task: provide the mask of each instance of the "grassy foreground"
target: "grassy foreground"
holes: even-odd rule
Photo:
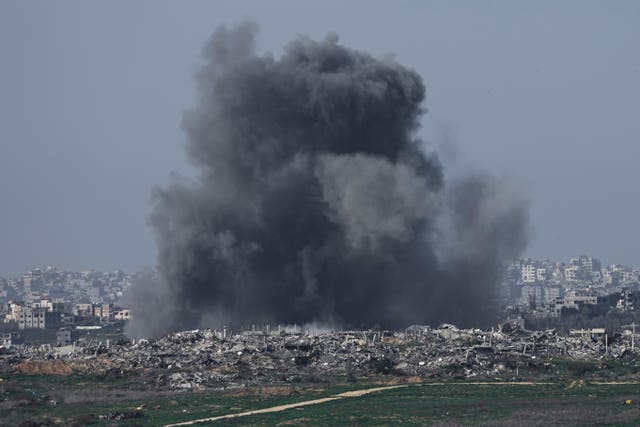
[[[626,425],[640,425],[640,384],[596,383],[575,379],[570,381],[543,383],[523,383],[475,382],[469,380],[415,383],[403,388],[382,391],[359,397],[351,397],[306,407],[209,423],[204,425],[404,425]],[[216,392],[194,392],[170,393],[151,389],[137,380],[122,378],[116,380],[95,376],[77,376],[5,375],[0,382],[0,426],[41,425],[97,425],[152,426],[234,413],[331,396],[349,390],[364,389],[375,385],[370,383],[328,385],[324,384],[305,384],[257,387]],[[135,412],[137,407],[140,418],[117,420],[100,419],[99,415]]]
[[[622,425],[637,426],[640,422],[640,385],[586,385],[579,382],[574,384],[526,385],[495,384],[485,385],[461,382],[457,383],[415,385],[405,388],[384,391],[359,398],[345,399],[279,413],[241,418],[227,422],[236,425],[416,425],[486,425],[525,426],[538,425],[542,426],[565,425]],[[629,406],[623,403],[628,399],[633,400]]]

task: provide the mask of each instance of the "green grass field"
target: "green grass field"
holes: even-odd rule
[[[355,388],[341,385],[331,386],[306,385],[262,387],[216,392],[173,392],[157,391],[135,378],[107,378],[96,376],[4,375],[0,384],[0,425],[16,426],[29,421],[49,420],[64,425],[132,425],[151,426],[278,405],[331,395]],[[146,406],[139,411],[144,417],[131,420],[100,420],[98,415],[116,412],[131,412],[142,405]]]
[[[346,399],[267,415],[259,415],[227,421],[226,424],[243,425],[313,425],[317,426],[336,425],[500,425],[512,426],[551,425],[624,425],[637,426],[640,421],[640,387],[635,385],[581,385],[568,387],[562,384],[540,385],[474,385],[460,382],[441,385],[414,385],[407,388],[385,391],[357,398]],[[632,399],[631,405],[622,404],[627,399]]]
[[[532,425],[640,425],[640,384],[597,384],[579,379],[561,382],[524,384],[474,383],[468,380],[411,384],[407,387],[373,393],[365,396],[344,398],[335,401],[274,413],[236,418],[202,425],[440,425],[505,425],[509,426]],[[122,378],[114,380],[95,376],[83,377],[74,375],[63,377],[32,375],[14,375],[1,377],[0,425],[16,426],[29,422],[50,420],[61,425],[97,425],[151,426],[234,413],[331,396],[349,390],[364,389],[375,385],[368,383],[327,385],[323,384],[306,384],[274,386],[218,392],[193,392],[171,393],[151,390],[137,380]],[[142,417],[128,420],[99,420],[98,415],[113,412],[129,412],[143,404]],[[623,404],[629,398],[632,404]]]

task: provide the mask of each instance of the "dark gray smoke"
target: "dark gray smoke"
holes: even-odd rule
[[[196,107],[185,115],[183,127],[188,136],[188,155],[200,173],[195,183],[175,177],[167,188],[156,190],[150,223],[156,233],[158,249],[158,275],[134,285],[135,320],[129,331],[135,335],[154,335],[173,330],[225,324],[325,322],[347,326],[401,327],[413,323],[452,322],[463,325],[479,325],[492,319],[496,290],[504,263],[526,247],[527,205],[498,180],[478,175],[450,182],[445,180],[439,160],[423,151],[415,134],[424,109],[425,89],[420,75],[389,59],[381,59],[341,46],[333,34],[320,43],[303,37],[292,42],[280,58],[254,53],[255,25],[244,24],[231,29],[218,28],[204,48],[205,64],[197,75],[199,99]]]

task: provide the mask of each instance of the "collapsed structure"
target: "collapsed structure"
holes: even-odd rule
[[[579,361],[596,361],[605,367],[608,360],[621,359],[638,354],[635,344],[635,329],[618,333],[609,338],[604,329],[573,331],[567,335],[558,334],[556,330],[538,331],[525,331],[515,323],[507,323],[497,330],[459,329],[451,325],[443,325],[436,329],[417,325],[401,332],[381,331],[345,331],[327,332],[254,330],[233,334],[225,330],[197,330],[174,333],[158,339],[126,340],[118,342],[95,342],[57,347],[17,345],[3,350],[0,356],[0,370],[7,372],[54,374],[98,374],[116,376],[141,376],[149,386],[182,390],[206,388],[224,388],[281,383],[345,381],[384,376],[397,377],[401,380],[439,378],[489,378],[514,379],[526,372],[554,377],[563,364]],[[614,375],[605,369],[601,375]]]

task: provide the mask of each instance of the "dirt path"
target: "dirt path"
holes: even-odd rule
[[[358,397],[379,391],[408,387],[408,384],[400,385],[386,386],[350,391],[328,397],[267,408],[217,416],[166,425],[165,427],[169,427],[189,425],[200,423],[260,414],[277,412],[295,408],[324,403],[345,398]],[[516,381],[474,381],[470,382],[450,383],[452,382],[426,382],[411,385],[418,386],[475,385],[523,385],[534,386],[555,384],[550,382]],[[615,384],[614,382],[604,383],[594,383],[597,384]]]
[[[199,423],[216,421],[220,420],[240,417],[261,414],[277,412],[295,408],[324,403],[345,398],[359,397],[368,394],[380,391],[406,387],[409,385],[396,385],[394,386],[388,386],[357,390],[346,392],[329,397],[289,404],[238,413],[230,414],[199,419],[166,425],[165,427],[169,427],[191,425]]]

